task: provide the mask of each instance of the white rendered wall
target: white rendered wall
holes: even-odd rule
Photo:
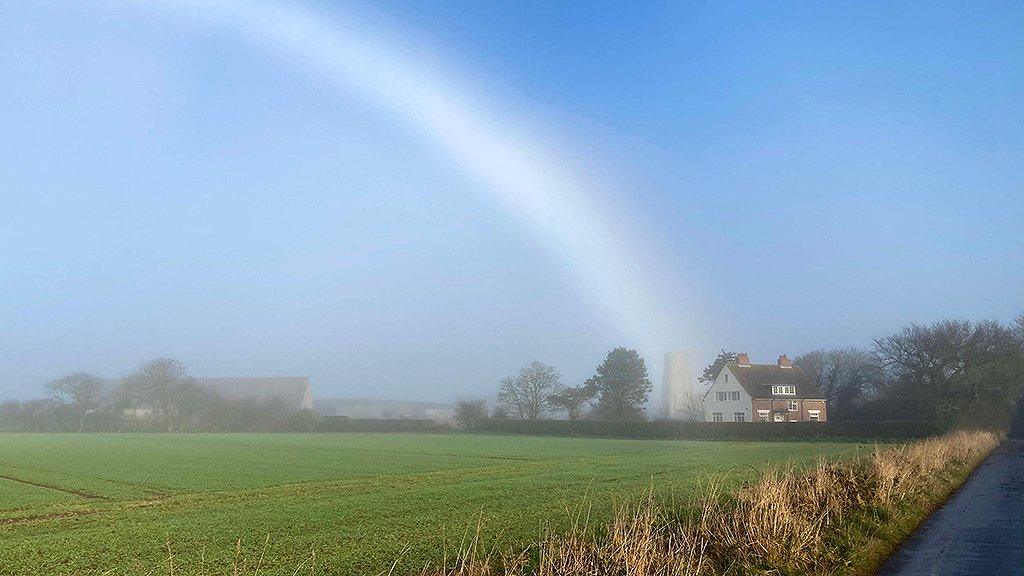
[[[723,422],[734,422],[734,412],[744,412],[744,422],[752,422],[755,415],[751,414],[752,406],[751,399],[727,366],[720,373],[704,398],[704,419],[709,422],[713,421],[713,413],[718,412],[722,413]],[[719,401],[715,400],[716,392],[739,392],[739,401]]]

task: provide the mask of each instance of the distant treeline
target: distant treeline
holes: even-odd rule
[[[1024,314],[1013,323],[1005,324],[995,321],[978,322],[946,320],[927,326],[911,325],[890,336],[876,339],[870,351],[853,348],[813,351],[795,358],[795,362],[809,374],[829,401],[829,418],[856,420],[917,420],[935,423],[946,428],[961,427],[1007,428],[1024,389]]]
[[[159,358],[140,366],[136,371],[113,384],[85,372],[73,373],[47,383],[48,397],[25,401],[9,400],[0,403],[0,431],[74,432],[127,431],[174,432],[182,431],[226,432],[317,431],[318,417],[313,411],[292,409],[278,399],[265,402],[230,400],[223,397],[215,390],[198,384],[189,376],[181,363],[173,359]]]
[[[315,412],[308,410],[294,410],[275,400],[264,402],[227,400],[214,393],[209,396],[206,405],[170,430],[162,418],[139,416],[125,413],[112,406],[102,407],[84,414],[50,399],[40,399],[24,401],[11,400],[0,402],[0,432],[267,432],[313,432],[318,430],[319,418]]]
[[[807,434],[844,436],[909,438],[918,436],[917,430],[943,430],[958,427],[1006,429],[1024,386],[1024,314],[1011,323],[944,320],[928,326],[910,325],[892,336],[876,339],[870,351],[853,348],[811,351],[793,359],[819,387],[829,403],[828,426],[817,422],[820,432],[795,432],[803,428],[787,424],[798,437]],[[317,431],[401,431],[380,422],[334,419],[321,424],[315,412],[289,409],[283,402],[231,401],[196,383],[177,360],[162,358],[146,363],[112,387],[90,373],[73,373],[46,384],[49,398],[0,402],[0,431]],[[490,412],[484,400],[458,402],[455,415],[456,424],[464,430],[512,433],[634,437],[705,437],[704,426],[691,427],[670,421],[649,423],[645,407],[653,387],[643,358],[634,350],[619,347],[611,351],[589,379],[577,386],[564,386],[555,367],[536,362],[500,382],[497,405]],[[705,369],[699,381],[711,382],[725,364],[735,361],[736,353],[723,350]],[[693,394],[685,409],[688,420],[703,419],[700,394]],[[753,424],[750,435],[789,434],[775,429],[763,433]],[[725,431],[738,427],[716,422]],[[879,427],[878,434],[864,430],[867,426]],[[426,424],[408,424],[409,432]],[[441,431],[446,427],[439,425],[428,431]],[[891,425],[894,421],[920,423]],[[564,415],[567,421],[553,420]]]

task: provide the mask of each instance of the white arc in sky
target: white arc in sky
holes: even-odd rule
[[[611,219],[614,213],[583,185],[577,175],[542,155],[543,144],[497,110],[489,107],[416,56],[415,51],[394,38],[376,32],[371,36],[356,23],[332,18],[295,3],[241,0],[212,3],[168,0],[171,7],[184,11],[190,18],[209,19],[258,44],[269,46],[345,91],[358,91],[376,105],[384,107],[417,129],[447,153],[451,160],[550,249],[557,251],[597,307],[606,314],[628,344],[642,348],[649,354],[659,354],[682,335],[675,311],[658,297],[657,280],[643,273],[642,254]]]

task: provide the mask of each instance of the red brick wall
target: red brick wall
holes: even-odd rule
[[[769,421],[774,423],[774,417],[773,410],[786,410],[785,417],[787,421],[810,421],[809,410],[817,410],[820,412],[819,417],[819,421],[823,422],[827,420],[826,402],[822,400],[796,399],[752,399],[752,418],[754,422],[759,421],[758,410],[769,410]],[[797,403],[797,411],[788,411],[788,403],[795,400]]]
[[[819,421],[823,422],[827,420],[826,400],[802,400],[801,414],[804,421],[810,421],[809,410],[817,410],[820,412],[819,417]]]

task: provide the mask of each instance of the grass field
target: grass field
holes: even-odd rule
[[[189,574],[204,566],[229,575],[237,538],[246,552],[258,556],[269,534],[262,574],[289,574],[315,550],[319,574],[376,574],[387,570],[397,558],[399,574],[449,556],[481,522],[484,543],[500,546],[536,540],[546,528],[557,530],[571,523],[570,512],[587,502],[596,521],[611,515],[611,503],[637,497],[653,485],[659,495],[686,497],[712,473],[736,485],[767,467],[813,461],[818,455],[847,456],[866,447],[853,444],[654,441],[454,435],[376,434],[134,434],[0,434],[0,574],[134,574],[167,573],[167,542],[175,558],[175,574]]]

